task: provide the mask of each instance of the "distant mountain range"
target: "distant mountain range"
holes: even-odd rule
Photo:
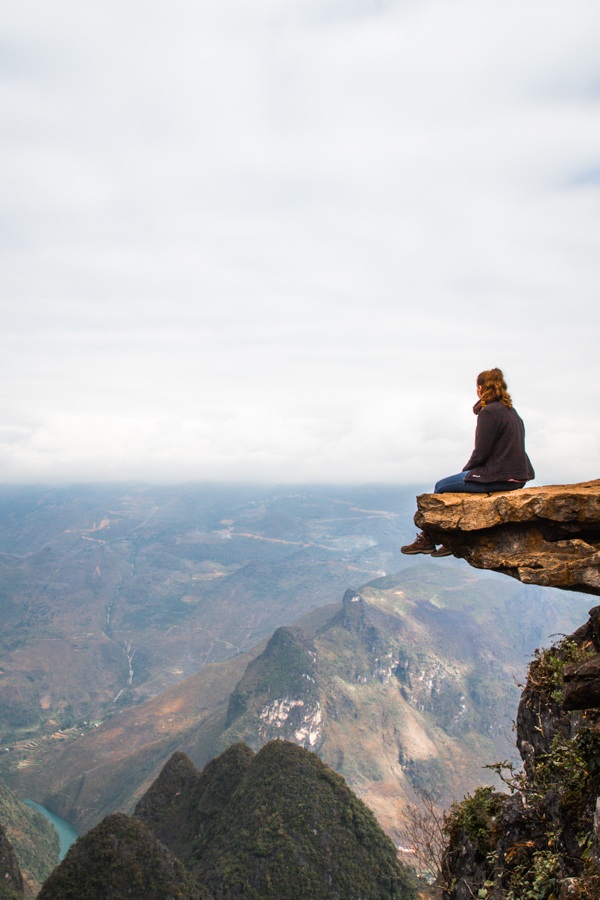
[[[511,728],[528,657],[555,632],[569,633],[585,618],[589,597],[523,586],[504,577],[478,573],[453,559],[416,561],[399,555],[398,548],[413,532],[414,491],[382,488],[263,490],[251,488],[117,486],[61,489],[5,489],[0,492],[0,600],[6,627],[1,637],[0,721],[5,752],[0,760],[3,777],[21,795],[36,799],[84,831],[117,810],[131,811],[174,751],[183,751],[198,768],[239,740],[255,750],[277,737],[316,751],[366,801],[394,840],[402,837],[402,808],[425,790],[446,805],[481,782],[481,765],[511,756]]]
[[[481,765],[511,756],[511,728],[518,700],[517,680],[521,677],[528,648],[537,644],[541,635],[560,628],[565,621],[562,596],[527,590],[508,579],[480,579],[469,570],[445,569],[427,561],[345,594],[343,603],[312,612],[296,626],[281,627],[254,653],[209,666],[154,698],[114,716],[95,729],[59,747],[46,741],[35,753],[35,764],[14,769],[12,782],[84,830],[117,809],[130,810],[172,752],[183,749],[199,767],[235,742],[243,741],[256,750],[273,738],[284,738],[319,753],[373,809],[390,835],[399,841],[402,831],[402,808],[425,790],[445,806],[481,782]],[[590,601],[570,598],[580,608]]]
[[[154,696],[204,666],[250,649],[281,624],[290,624],[307,611],[338,600],[349,585],[359,585],[388,570],[402,539],[402,516],[413,504],[412,492],[380,489],[280,489],[204,486],[169,488],[122,485],[60,488],[0,488],[0,609],[2,614],[0,696],[0,744],[13,746],[30,738],[75,729],[79,733],[123,708]]]

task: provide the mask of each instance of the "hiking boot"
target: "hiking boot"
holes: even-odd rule
[[[444,557],[452,555],[452,551],[447,548],[442,544],[440,547],[431,553],[431,556],[437,558]]]
[[[407,555],[426,554],[432,554],[435,550],[435,544],[428,539],[423,533],[417,534],[416,540],[411,544],[400,547],[402,553]]]

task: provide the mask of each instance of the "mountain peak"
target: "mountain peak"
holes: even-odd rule
[[[414,877],[398,860],[396,849],[366,805],[352,792],[343,779],[312,753],[286,741],[271,741],[256,754],[240,744],[231,747],[198,772],[181,753],[171,758],[138,807],[135,817],[114,813],[78,840],[41,889],[40,900],[109,897],[119,900],[137,896],[149,900],[215,900],[222,897],[294,900],[300,897],[322,900],[343,896],[347,900],[415,900]],[[176,783],[189,788],[172,793]],[[164,801],[162,808],[156,803],[160,796]]]
[[[195,876],[216,897],[259,897],[288,900],[302,896],[318,899],[339,896],[347,898],[411,898],[415,896],[408,873],[398,862],[395,847],[382,831],[375,818],[340,777],[315,754],[287,741],[270,741],[256,754],[239,743],[209,763],[198,777],[196,788],[181,801],[181,831],[174,841],[158,820],[153,827]],[[188,848],[182,846],[181,834],[188,834]],[[169,820],[169,809],[163,815]]]
[[[183,793],[189,792],[195,785],[198,778],[198,771],[184,752],[178,751],[171,756],[162,769],[158,777],[136,806],[135,815],[146,822],[153,821],[161,814],[165,807],[171,804]]]
[[[316,651],[313,643],[299,627],[281,627],[275,631],[262,654],[250,663],[230,697],[226,723],[229,732],[227,740],[243,740],[255,749],[274,738],[293,739],[298,743],[312,748],[319,742],[321,714],[317,679]]]
[[[157,839],[141,820],[119,813],[107,817],[74,844],[63,861],[45,882],[39,895],[39,900],[55,900],[59,897],[65,900],[88,897],[110,897],[116,899],[130,897],[143,897],[147,900],[166,900],[170,897],[200,900],[209,896],[206,891],[196,885],[193,878],[165,845]]]

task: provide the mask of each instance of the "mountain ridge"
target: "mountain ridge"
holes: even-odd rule
[[[440,802],[451,802],[479,783],[479,766],[491,758],[505,757],[518,693],[514,681],[525,668],[526,651],[523,622],[532,622],[534,642],[544,630],[562,626],[561,612],[542,594],[524,609],[519,586],[498,578],[481,581],[468,570],[454,569],[444,575],[434,563],[425,562],[376,580],[357,591],[347,590],[341,606],[332,605],[307,616],[308,631],[299,626],[281,627],[253,653],[206,669],[145,704],[119,715],[67,747],[61,757],[47,758],[39,777],[31,767],[18,771],[21,789],[46,791],[39,800],[84,830],[115,809],[115,797],[121,809],[130,811],[171,752],[181,749],[200,767],[232,743],[244,741],[255,750],[271,738],[281,737],[318,751],[372,807],[388,832],[398,838],[403,805],[418,799],[419,789],[440,793]],[[114,756],[119,746],[126,752],[120,763]],[[113,802],[98,804],[99,792]],[[127,745],[140,740],[139,751]],[[448,634],[454,634],[450,656]]]
[[[290,624],[305,613],[336,599],[359,571],[364,582],[386,566],[397,545],[398,509],[409,503],[405,492],[395,490],[258,488],[191,485],[170,488],[136,485],[36,489],[0,487],[0,595],[4,627],[0,639],[3,669],[0,685],[0,744],[11,745],[34,738],[46,740],[55,733],[87,730],[125,708],[151,698],[202,667],[249,650],[281,624]],[[375,514],[375,500],[386,501]]]
[[[396,850],[365,805],[349,789],[343,780],[311,752],[279,739],[266,744],[257,754],[244,745],[233,745],[199,772],[181,752],[172,756],[131,817],[120,813],[110,815],[77,841],[41,889],[39,900],[88,900],[105,895],[122,900],[133,894],[152,900],[217,900],[224,897],[272,900],[296,900],[300,895],[319,900],[416,900],[415,877],[397,858]]]

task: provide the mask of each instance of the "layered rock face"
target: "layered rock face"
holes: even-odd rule
[[[463,558],[474,567],[494,570],[514,577],[522,582],[600,595],[600,479],[579,484],[536,487],[496,494],[467,494],[463,493],[423,494],[418,497],[415,524],[435,540],[449,548],[456,557]]]

